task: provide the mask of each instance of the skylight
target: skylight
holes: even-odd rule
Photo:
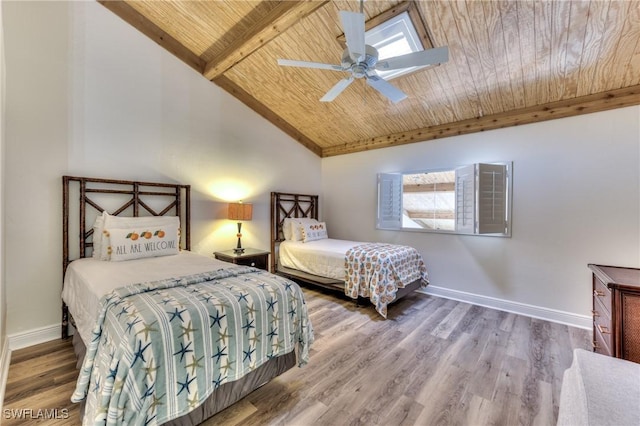
[[[409,13],[405,11],[386,21],[372,28],[365,33],[365,42],[378,50],[379,54],[379,60],[424,50],[417,32],[410,18]],[[396,70],[382,71],[377,71],[379,76],[387,80],[406,74],[425,67],[424,66]]]

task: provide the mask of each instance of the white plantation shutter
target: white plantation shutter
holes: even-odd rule
[[[402,223],[402,174],[398,173],[382,173],[378,175],[378,207],[376,228],[380,229],[401,229]]]
[[[475,225],[475,166],[473,164],[456,169],[455,184],[455,190],[456,204],[455,208],[456,226],[456,231],[463,233],[474,233]]]
[[[461,167],[455,170],[455,233],[475,235],[488,234],[503,236],[511,236],[511,211],[510,207],[512,195],[512,163],[493,164],[483,163],[478,163]],[[379,173],[378,178],[378,198],[376,228],[380,229],[399,230],[403,229],[403,173]]]
[[[506,233],[507,207],[507,166],[500,164],[477,164],[478,175],[477,178],[477,199],[476,204],[478,225],[477,223],[477,234],[498,233]]]

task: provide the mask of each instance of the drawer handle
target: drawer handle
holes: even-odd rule
[[[605,293],[601,291],[597,290],[593,290],[595,291],[593,292],[594,296],[599,297],[604,297],[605,295]]]
[[[599,324],[597,326],[599,330],[602,334],[610,334],[608,327],[605,327]]]
[[[598,312],[599,311],[593,310],[591,310],[593,318],[594,317],[598,317],[600,316]]]

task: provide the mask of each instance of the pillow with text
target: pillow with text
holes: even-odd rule
[[[110,245],[107,250],[111,261],[119,261],[151,257],[174,255],[179,253],[179,237],[178,228],[174,225],[167,225],[165,226],[126,228],[114,228],[105,230],[110,240]]]
[[[175,216],[155,216],[133,217],[122,217],[105,214],[102,234],[100,240],[100,260],[110,260],[110,256],[109,247],[113,245],[110,240],[110,236],[108,230],[115,229],[135,229],[142,230],[142,228],[153,229],[158,229],[170,226],[180,229],[179,217]]]
[[[308,223],[301,225],[302,231],[302,241],[306,243],[306,242],[319,240],[328,238],[328,234],[326,224],[325,222],[320,222],[316,223]]]

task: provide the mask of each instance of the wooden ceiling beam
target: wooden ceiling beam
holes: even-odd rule
[[[636,105],[640,105],[640,84],[623,88],[526,108],[434,126],[352,142],[322,149],[322,157],[327,157],[431,140],[448,137],[538,122]]]
[[[203,75],[210,80],[215,79],[276,37],[303,18],[328,3],[328,0],[319,1],[315,0],[292,1],[285,0],[267,14],[246,33],[244,37],[238,38],[222,53],[214,60],[207,63]]]
[[[199,73],[203,72],[205,68],[206,62],[144,16],[124,1],[98,0],[98,2],[132,26],[137,29],[159,45],[193,68]]]
[[[308,149],[320,157],[322,153],[322,148],[314,143],[311,139],[295,128],[239,86],[227,77],[223,76],[219,76],[213,81],[217,85],[260,115]]]

